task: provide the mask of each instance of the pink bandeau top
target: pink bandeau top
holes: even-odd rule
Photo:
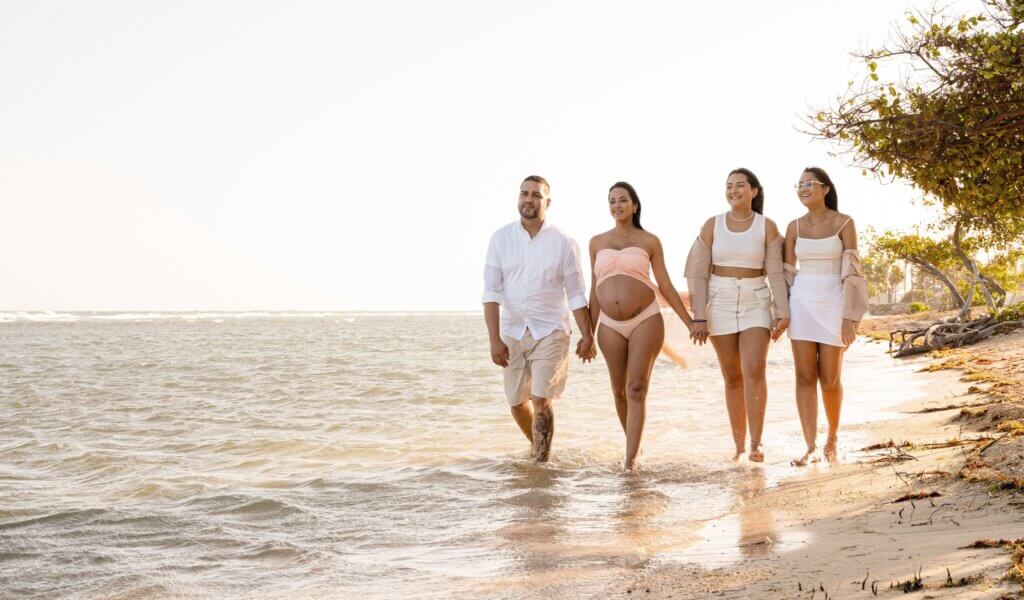
[[[651,264],[649,256],[643,248],[632,246],[617,250],[608,248],[598,251],[594,267],[598,286],[609,277],[616,275],[625,275],[636,279],[646,284],[658,294],[658,288],[651,280],[649,274]]]

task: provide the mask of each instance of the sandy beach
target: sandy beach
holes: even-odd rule
[[[650,598],[849,598],[912,594],[925,598],[1022,598],[1022,546],[1009,543],[1024,538],[1024,494],[1024,438],[1021,423],[1021,374],[1024,363],[1024,331],[992,338],[975,346],[915,359],[931,382],[927,400],[906,403],[901,418],[855,426],[847,430],[865,432],[873,442],[862,449],[845,448],[839,465],[817,464],[764,493],[744,497],[733,513],[702,532],[710,547],[716,535],[712,528],[727,527],[730,519],[739,523],[745,548],[743,562],[715,568],[664,566],[635,577],[620,594]],[[878,336],[909,317],[869,320],[864,328]],[[876,342],[880,353],[886,350],[885,342]]]

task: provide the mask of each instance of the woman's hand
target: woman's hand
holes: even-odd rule
[[[851,345],[856,339],[859,322],[847,319],[843,319],[841,334],[842,341],[845,346]]]
[[[777,318],[772,322],[771,329],[771,339],[774,341],[779,339],[788,328],[790,322],[790,318]]]
[[[694,321],[690,327],[690,336],[694,343],[698,345],[702,345],[707,342],[708,334],[708,327],[706,321]]]

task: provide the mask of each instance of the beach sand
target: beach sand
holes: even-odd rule
[[[980,540],[1016,540],[1024,537],[1024,429],[1021,425],[1024,360],[1024,331],[1016,331],[967,348],[916,359],[932,380],[927,400],[903,405],[901,418],[859,426],[879,445],[892,441],[895,447],[868,449],[843,449],[839,465],[816,465],[764,493],[745,496],[733,514],[700,533],[712,559],[702,565],[663,565],[639,574],[613,595],[648,598],[863,598],[914,593],[911,597],[972,598],[1024,598],[1020,567],[1014,565],[1014,546],[970,547]],[[713,555],[721,530],[735,526],[741,534],[743,561],[714,568]],[[869,328],[880,332],[901,322],[896,318],[869,323]],[[1019,546],[1015,560],[1022,561],[1024,546]],[[899,501],[902,496],[916,495],[927,497]]]

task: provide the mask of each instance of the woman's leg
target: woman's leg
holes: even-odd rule
[[[742,373],[744,393],[744,401],[750,435],[750,448],[749,459],[755,462],[762,462],[764,457],[760,447],[765,417],[767,398],[766,363],[770,337],[770,330],[760,327],[753,327],[740,332],[738,346]]]
[[[627,364],[626,391],[628,410],[626,425],[626,434],[627,438],[625,468],[629,470],[635,469],[636,458],[640,448],[646,415],[646,399],[651,371],[664,341],[664,325],[662,317],[659,313],[642,322],[633,332],[628,341],[629,346]]]
[[[835,460],[841,407],[843,398],[843,389],[841,381],[842,356],[846,348],[821,344],[819,349],[818,360],[818,378],[821,386],[822,398],[828,423],[828,435],[823,451],[826,459],[830,461]]]
[[[609,327],[599,324],[597,335],[598,344],[608,368],[616,410],[622,429],[626,433],[627,409],[626,386],[626,373],[628,350],[628,340],[620,334]]]
[[[739,346],[739,334],[715,335],[709,338],[716,353],[724,381],[726,404],[736,450],[734,460],[739,458],[745,451],[746,429],[746,410],[744,396],[744,385]]]
[[[806,465],[816,450],[817,407],[818,359],[818,351],[819,345],[815,342],[799,340],[791,340],[795,368],[796,390],[796,403],[808,452],[802,457],[793,461],[794,465],[801,466]]]

